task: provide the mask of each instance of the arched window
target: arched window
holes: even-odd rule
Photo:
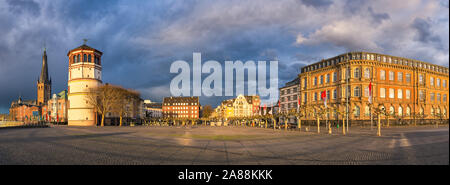
[[[432,107],[430,111],[430,113],[433,117],[434,115],[434,108]]]
[[[78,54],[77,57],[77,62],[80,62],[80,54]]]
[[[369,68],[365,68],[364,75],[365,78],[370,78],[370,69]]]
[[[439,115],[440,113],[440,108],[438,106],[436,109],[436,114]]]
[[[72,63],[76,63],[76,56],[74,54],[73,57]]]
[[[359,87],[355,87],[354,90],[354,96],[356,97],[360,97],[360,88]]]
[[[355,68],[354,71],[354,78],[360,78],[360,69],[359,68]]]
[[[83,62],[87,62],[87,55],[85,53],[83,56]]]
[[[446,117],[447,115],[447,110],[444,106],[443,111],[443,116]]]
[[[360,107],[359,106],[355,106],[354,116],[357,117],[361,116],[360,115]]]
[[[395,111],[394,107],[392,106],[390,106],[389,110],[389,114],[392,115],[394,115]]]
[[[403,116],[403,110],[401,106],[399,106],[398,109],[398,116]]]
[[[420,115],[423,115],[424,114],[424,110],[423,107],[420,107],[419,112]]]
[[[93,55],[89,55],[88,58],[88,62],[91,62],[91,56]]]

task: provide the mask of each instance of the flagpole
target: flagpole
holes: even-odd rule
[[[351,74],[350,69],[350,61],[348,57],[348,53],[347,56],[347,67],[346,76],[347,74],[346,79],[346,101],[347,99],[346,104],[346,118],[347,116],[346,124],[347,134],[348,132],[349,116],[349,90],[351,95],[351,91],[349,85],[349,79]]]

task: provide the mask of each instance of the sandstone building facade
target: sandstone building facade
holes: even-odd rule
[[[328,114],[329,118],[334,119],[342,118],[335,110],[345,111],[348,103],[350,120],[369,120],[374,108],[383,108],[391,114],[390,118],[395,119],[400,118],[417,120],[419,117],[423,119],[435,119],[440,115],[447,119],[449,108],[448,89],[449,77],[448,68],[412,59],[367,52],[349,52],[303,67],[300,74],[298,76],[300,80],[300,87],[299,92],[301,105],[307,108],[307,119],[314,119],[314,114],[319,112],[319,109],[325,107],[320,97],[320,93],[325,91],[328,98],[327,105],[331,107],[333,111]],[[369,84],[372,83],[373,104],[369,104]],[[347,92],[349,96],[347,100]]]
[[[102,52],[84,44],[69,51],[67,55],[69,58],[68,89],[68,125],[73,126],[92,126],[97,124],[97,116],[96,112],[92,106],[88,104],[87,99],[88,89],[98,87],[102,84],[102,62],[101,60]]]

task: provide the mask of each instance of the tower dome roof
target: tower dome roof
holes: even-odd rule
[[[92,50],[101,54],[102,54],[102,52],[85,44],[82,45],[76,48],[69,51],[67,55],[68,57],[70,53],[77,50]]]

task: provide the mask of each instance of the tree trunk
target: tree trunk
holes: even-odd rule
[[[102,115],[101,126],[102,128],[104,125],[104,121],[105,117],[103,113]]]
[[[377,132],[377,136],[381,136],[381,121],[380,123],[381,119],[380,121],[380,115],[378,115],[378,119]]]
[[[276,119],[273,119],[273,125],[274,131],[276,128],[277,123]]]
[[[320,124],[319,117],[317,117],[317,133],[320,133]]]
[[[391,127],[390,126],[389,116],[388,118],[387,116],[387,128]]]
[[[332,134],[331,125],[331,123],[328,123],[328,133],[331,134]]]
[[[265,128],[267,128],[267,120],[265,120]]]
[[[287,126],[288,120],[289,119],[285,118],[285,130],[287,130]]]
[[[343,135],[346,135],[345,124],[345,118],[343,115],[342,123],[343,123],[342,127],[343,131],[342,129],[343,132]]]
[[[123,116],[121,114],[120,117],[119,126],[122,126],[123,120]]]
[[[301,130],[301,120],[299,116],[298,118],[298,128],[300,132]]]

